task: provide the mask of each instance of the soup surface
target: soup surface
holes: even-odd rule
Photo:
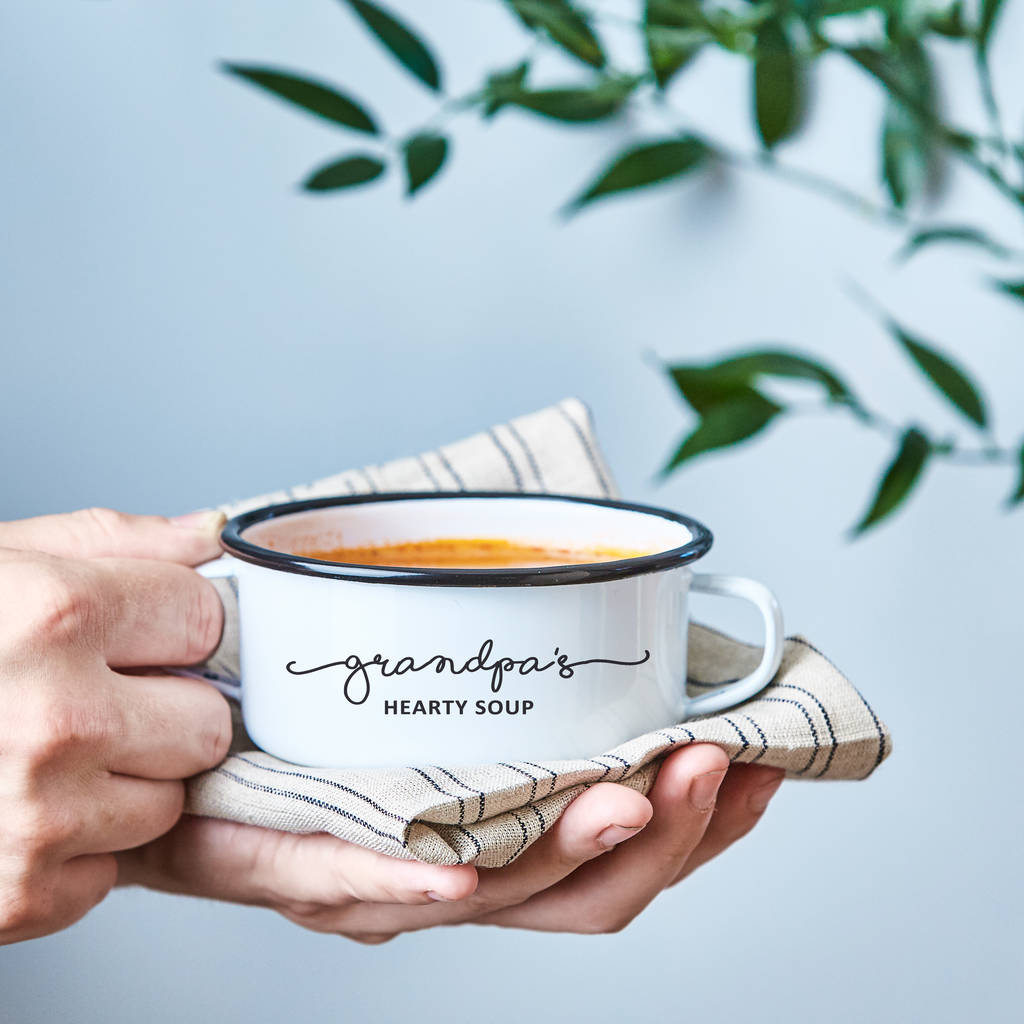
[[[545,545],[533,545],[502,539],[443,538],[439,539],[370,546],[342,547],[324,550],[305,550],[297,553],[306,557],[335,562],[403,568],[467,568],[472,569],[523,568],[598,563],[640,556],[649,553],[644,551],[612,549],[576,549]]]

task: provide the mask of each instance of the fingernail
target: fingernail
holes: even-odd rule
[[[610,849],[637,834],[644,826],[627,827],[613,824],[604,829],[597,837],[597,844],[606,849]]]
[[[213,509],[202,509],[182,515],[173,517],[169,520],[172,524],[178,527],[197,530],[214,535],[218,535],[227,519],[223,512]]]
[[[748,799],[748,805],[753,812],[759,814],[764,812],[772,798],[775,794],[781,785],[784,777],[781,776],[776,779],[764,784],[752,792]]]
[[[716,799],[717,793],[725,775],[725,769],[700,775],[694,778],[690,787],[689,798],[692,805],[698,811],[707,811],[713,807]]]
[[[451,902],[450,899],[433,890],[427,890],[426,895],[432,900],[442,902]]]

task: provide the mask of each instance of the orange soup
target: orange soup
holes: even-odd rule
[[[402,568],[463,568],[470,569],[527,568],[598,563],[641,556],[647,553],[643,551],[612,549],[576,549],[547,545],[534,545],[502,539],[477,539],[449,538],[368,546],[342,547],[325,550],[311,550],[298,552],[304,556],[334,562]]]

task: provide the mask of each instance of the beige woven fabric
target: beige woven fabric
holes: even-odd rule
[[[510,863],[549,828],[573,798],[594,782],[615,780],[646,793],[655,779],[660,756],[683,744],[704,741],[718,743],[734,761],[775,766],[798,778],[858,779],[867,777],[891,751],[890,734],[863,697],[823,655],[799,636],[786,640],[783,662],[773,683],[755,699],[724,713],[651,732],[589,759],[538,763],[518,762],[479,766],[423,766],[382,770],[314,769],[292,765],[254,749],[238,718],[232,752],[222,765],[190,781],[186,808],[188,812],[299,833],[326,832],[385,854],[440,864],[471,863],[492,868]],[[507,489],[611,497],[615,488],[598,446],[586,406],[572,399],[420,456],[347,473],[225,507],[230,514],[273,501],[332,494],[392,490]],[[694,624],[689,633],[689,687],[693,693],[747,673],[759,657],[758,649]],[[237,603],[228,583],[217,580],[227,611],[225,634],[208,669],[233,677],[238,671]]]

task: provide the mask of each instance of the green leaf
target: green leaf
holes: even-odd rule
[[[885,50],[867,46],[835,47],[835,52],[841,53],[851,59],[883,86],[892,98],[901,102],[936,134],[943,136],[949,145],[966,150],[972,148],[975,140],[970,136],[944,129],[936,115],[934,89],[922,100],[921,91],[922,79],[926,73],[929,85],[933,79],[924,49],[917,40],[901,37],[900,42]]]
[[[317,169],[304,181],[302,187],[308,191],[329,191],[347,188],[366,183],[379,177],[385,169],[385,164],[376,157],[359,155],[345,158],[329,163]]]
[[[976,32],[976,50],[981,59],[985,59],[993,30],[1003,5],[1003,0],[982,0],[978,26]]]
[[[1011,508],[1021,503],[1024,499],[1024,441],[1022,441],[1018,454],[1018,482],[1015,490],[1007,500],[1007,506]]]
[[[781,17],[773,17],[763,23],[756,35],[754,69],[754,102],[757,127],[764,146],[770,148],[793,134],[799,125],[803,106],[802,69]]]
[[[665,476],[688,460],[703,453],[739,443],[761,432],[784,408],[751,388],[744,388],[735,392],[729,397],[704,411],[697,426],[684,440],[662,471]]]
[[[933,80],[930,64],[922,46],[916,39],[902,38],[899,44],[895,75],[900,84],[899,96],[890,91],[883,120],[882,137],[882,178],[896,207],[901,208],[927,191],[932,181],[935,164],[934,137],[929,124],[936,120]],[[927,117],[923,121],[920,111],[927,112]],[[904,95],[913,98],[910,102],[903,100]]]
[[[489,118],[525,92],[525,81],[530,67],[527,62],[523,62],[510,69],[489,74],[484,86],[484,117]]]
[[[994,283],[997,288],[1006,294],[1019,300],[1024,301],[1024,280],[1019,281],[995,281]]]
[[[591,122],[605,119],[615,115],[635,88],[638,80],[634,78],[617,77],[603,79],[596,86],[585,88],[553,88],[533,91],[521,89],[503,88],[495,95],[487,94],[487,103],[497,102],[499,106],[512,105],[551,119],[571,123]]]
[[[734,394],[755,384],[764,376],[811,381],[823,385],[830,399],[836,401],[853,401],[852,393],[835,374],[820,364],[792,353],[777,351],[761,351],[742,354],[720,362],[706,365],[678,365],[670,368],[670,375],[685,400],[696,412],[703,412]]]
[[[819,362],[790,352],[769,350],[736,356],[722,364],[757,376],[764,375],[815,382],[823,386],[829,398],[834,401],[850,401],[853,397],[852,392],[834,372]]]
[[[516,98],[507,102],[550,119],[573,123],[598,121],[612,116],[618,112],[622,105],[622,97],[608,94],[595,89],[554,88],[522,93]]]
[[[827,17],[851,14],[858,14],[871,10],[881,10],[887,13],[893,11],[902,0],[804,0],[801,6],[815,8],[819,11],[821,17]]]
[[[616,193],[666,181],[690,172],[705,163],[712,152],[706,143],[694,136],[687,135],[678,139],[642,144],[619,155],[591,184],[583,193],[570,203],[568,209],[573,211],[597,199]]]
[[[606,55],[586,16],[566,0],[507,0],[509,5],[528,28],[544,30],[553,42],[575,58],[596,69],[603,69],[606,64]]]
[[[889,91],[897,94],[898,98],[907,99],[898,81],[899,75],[898,61],[894,54],[868,46],[855,46],[844,48],[839,48],[839,52],[843,53],[871,75]]]
[[[987,414],[983,400],[976,386],[962,369],[937,351],[906,331],[897,323],[890,321],[888,325],[889,329],[921,371],[944,396],[964,415],[979,427],[984,428],[987,423]]]
[[[927,27],[938,34],[951,39],[962,39],[971,34],[964,17],[964,8],[962,0],[955,0],[944,9],[938,9],[925,12],[925,20]]]
[[[829,47],[833,52],[842,53],[857,64],[883,85],[892,100],[903,104],[908,114],[916,118],[920,131],[928,138],[927,147],[930,158],[935,152],[934,140],[939,140],[951,150],[975,157],[981,141],[976,136],[947,127],[938,116],[935,92],[931,85],[933,79],[926,52],[918,40],[901,37],[899,43],[886,52],[872,47]],[[929,169],[931,177],[935,179],[939,164],[933,163]],[[926,80],[929,88],[923,89]]]
[[[701,453],[742,441],[764,428],[784,407],[767,397],[754,386],[764,377],[786,378],[813,382],[823,387],[831,400],[855,403],[854,396],[835,373],[816,361],[789,351],[768,349],[745,352],[715,363],[704,365],[678,365],[669,368],[670,374],[683,399],[701,416],[697,428],[685,439],[664,471],[669,472],[682,462]]]
[[[924,247],[937,243],[951,243],[966,244],[984,249],[992,255],[1002,259],[1008,258],[1012,253],[1008,248],[997,242],[978,229],[967,226],[938,226],[917,231],[912,234],[897,255],[897,259],[906,261]]]
[[[926,436],[918,429],[911,427],[903,433],[898,451],[884,473],[870,507],[852,531],[854,536],[858,536],[894,512],[906,499],[920,478],[931,452],[931,446]]]
[[[855,403],[853,393],[834,372],[819,362],[789,351],[779,350],[757,350],[743,353],[712,364],[702,365],[682,365],[670,367],[669,372],[684,398],[697,412],[703,411],[734,392],[756,384],[764,377],[771,377],[807,381],[822,385],[830,401]]]
[[[316,80],[289,72],[264,67],[227,63],[223,63],[223,70],[259,87],[284,100],[322,118],[368,134],[378,134],[378,128],[371,116],[359,103],[334,88]]]
[[[926,137],[919,132],[916,121],[897,100],[888,99],[886,106],[882,132],[882,152],[881,175],[892,202],[900,210],[925,191],[929,180],[930,157]]]
[[[448,142],[443,136],[431,133],[423,133],[410,138],[403,146],[407,176],[407,195],[412,196],[439,172],[447,156]]]
[[[684,400],[697,414],[705,414],[717,405],[727,401],[738,392],[749,391],[752,375],[740,373],[730,373],[718,364],[711,365],[679,365],[668,368],[670,375]]]
[[[425,85],[434,91],[441,91],[441,74],[436,60],[424,42],[393,15],[369,0],[344,0],[380,42],[401,64]]]
[[[644,12],[644,32],[649,64],[659,89],[666,88],[675,74],[688,64],[708,39],[704,17],[696,0],[646,0]]]

